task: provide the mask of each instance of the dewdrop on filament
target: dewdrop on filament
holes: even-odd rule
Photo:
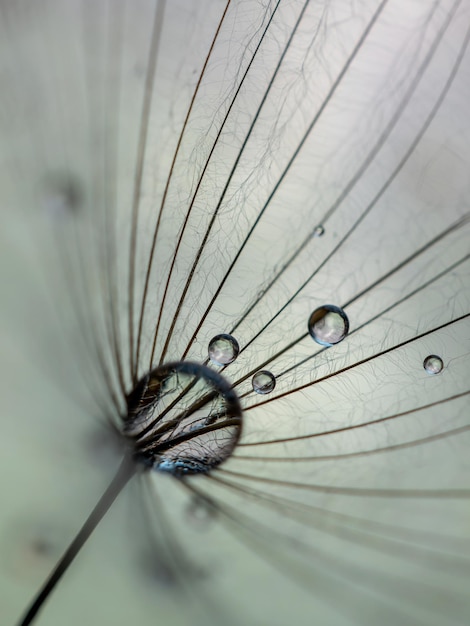
[[[349,321],[347,316],[341,308],[333,305],[325,305],[316,309],[311,315],[308,322],[308,330],[312,338],[321,345],[329,347],[340,342],[345,338],[349,331]]]
[[[425,358],[423,362],[423,366],[426,372],[431,375],[436,375],[441,373],[444,366],[443,361],[440,356],[434,355],[430,355]]]
[[[228,334],[219,334],[212,338],[208,347],[208,354],[211,361],[215,364],[221,366],[227,365],[233,362],[238,356],[240,349],[237,340],[232,336]]]
[[[124,433],[131,445],[134,457],[148,467],[178,476],[208,472],[228,458],[232,453],[241,434],[242,414],[237,396],[228,383],[220,374],[203,365],[190,362],[180,362],[163,365],[152,371],[140,381],[127,399],[128,413],[124,421]]]
[[[252,379],[252,386],[254,391],[259,394],[263,395],[271,393],[274,389],[276,384],[276,380],[273,374],[266,370],[261,370],[254,375]]]

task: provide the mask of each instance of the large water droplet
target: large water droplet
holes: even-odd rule
[[[308,322],[308,330],[313,339],[318,343],[325,346],[331,346],[340,342],[345,338],[349,330],[349,321],[347,316],[341,308],[333,305],[325,305],[316,309],[311,315]]]
[[[316,237],[320,237],[324,235],[325,230],[323,226],[321,225],[317,225],[319,226],[316,226],[313,232],[313,236]]]
[[[214,364],[222,366],[232,363],[237,357],[240,351],[238,343],[234,337],[228,334],[218,334],[209,342],[208,353],[210,359]]]
[[[423,362],[423,366],[427,373],[432,375],[439,374],[442,370],[444,366],[442,359],[436,355],[430,355],[425,358]]]
[[[267,394],[273,391],[275,387],[276,383],[276,379],[272,373],[266,370],[261,370],[254,375],[252,379],[252,386],[254,391],[259,394]]]
[[[203,365],[186,361],[162,365],[145,376],[127,398],[128,413],[124,421],[123,433],[131,442],[136,459],[158,471],[165,471],[177,476],[207,472],[221,463],[231,455],[241,434],[242,414],[238,398],[231,386],[219,373]]]

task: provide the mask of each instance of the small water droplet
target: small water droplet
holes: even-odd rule
[[[313,236],[316,237],[320,237],[324,235],[325,230],[323,226],[321,225],[317,225],[313,231]]]
[[[239,345],[235,338],[228,334],[216,335],[209,343],[208,352],[209,358],[214,364],[223,366],[232,363],[237,357],[239,353]]]
[[[349,331],[349,321],[347,316],[341,308],[333,305],[325,305],[316,309],[311,315],[308,322],[308,330],[313,339],[321,345],[329,347],[340,342],[345,338]]]
[[[430,355],[425,358],[423,362],[423,366],[427,373],[431,375],[435,375],[440,373],[444,366],[442,359],[436,355]]]
[[[264,395],[269,393],[273,391],[276,385],[276,380],[273,374],[266,370],[261,370],[254,375],[252,379],[252,385],[253,389],[256,393]]]

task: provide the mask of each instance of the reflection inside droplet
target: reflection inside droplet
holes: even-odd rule
[[[123,434],[132,442],[133,451],[137,460],[154,469],[177,475],[193,474],[207,472],[221,463],[231,455],[241,434],[242,414],[238,398],[228,382],[218,373],[203,365],[186,361],[162,365],[151,372],[139,382],[127,399],[128,413],[124,420]]]
[[[345,338],[349,330],[349,321],[347,316],[341,308],[333,305],[325,305],[318,308],[311,314],[308,324],[308,330],[313,339],[321,345],[327,346],[331,346],[340,342]]]
[[[266,370],[261,370],[254,375],[252,379],[252,386],[254,391],[259,394],[267,394],[273,391],[276,385],[276,381],[274,375],[270,372]]]
[[[208,353],[210,359],[214,364],[223,366],[232,363],[237,357],[239,353],[239,345],[235,338],[228,334],[218,334],[209,342]]]
[[[443,368],[443,361],[439,356],[435,355],[430,355],[425,358],[423,362],[423,366],[427,373],[431,375],[435,375],[440,373]]]

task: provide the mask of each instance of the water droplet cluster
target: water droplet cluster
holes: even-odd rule
[[[128,413],[125,423],[124,434],[132,441],[136,458],[157,470],[179,475],[204,473],[219,465],[231,455],[241,434],[242,414],[237,395],[229,383],[215,370],[193,362],[179,362],[162,365],[142,379],[127,399]],[[326,347],[334,346],[344,340],[349,331],[349,320],[344,310],[337,306],[326,304],[314,310],[308,319],[308,332],[317,343]],[[241,350],[237,341],[231,334],[218,334],[211,339],[208,346],[209,359],[214,365],[225,366],[235,361]],[[269,370],[259,370],[252,378],[252,390],[261,395],[270,394],[276,387],[276,378]],[[423,368],[431,375],[439,374],[443,368],[443,361],[438,355],[429,355],[424,359]]]

